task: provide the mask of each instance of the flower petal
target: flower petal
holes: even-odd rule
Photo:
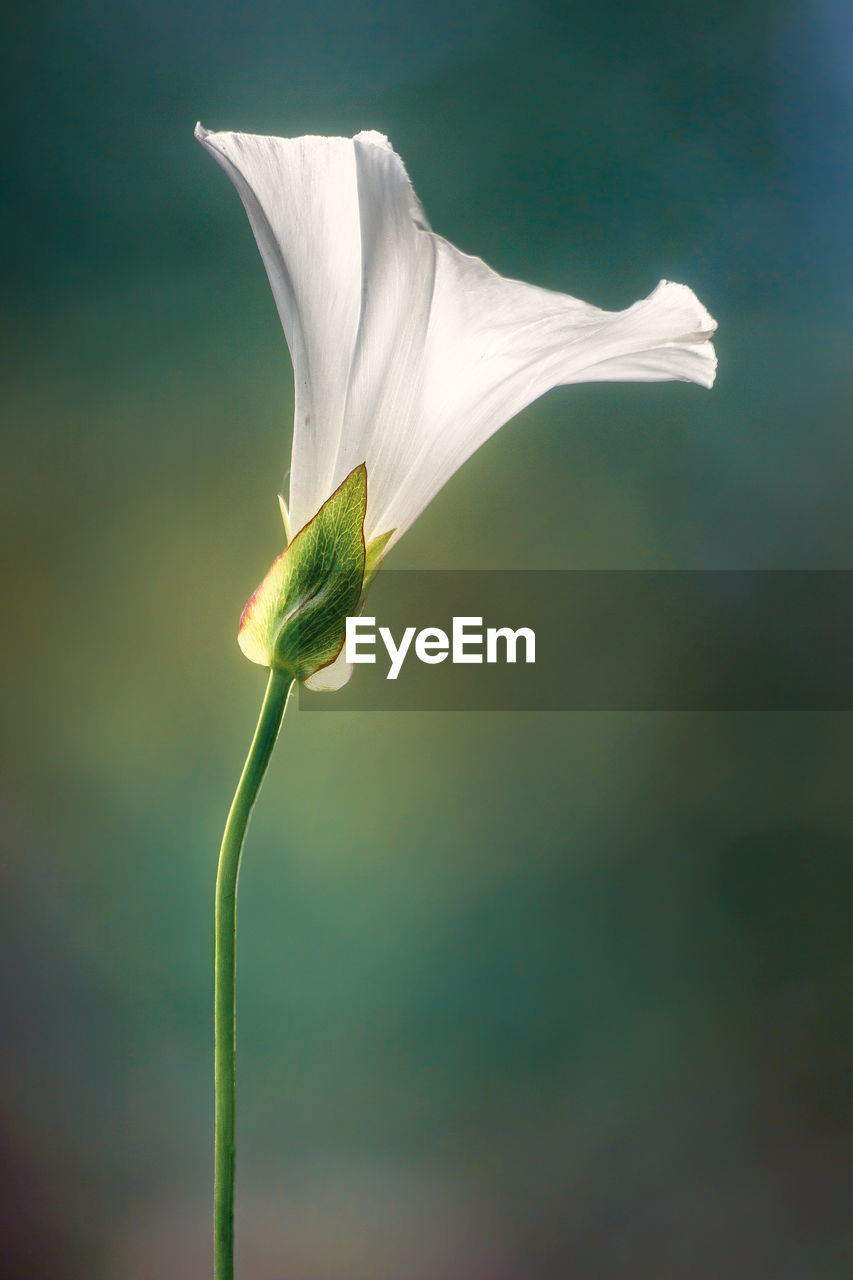
[[[387,144],[382,148],[370,142],[371,135],[358,135],[354,140],[361,221],[361,255],[364,286],[358,335],[353,355],[345,425],[332,474],[344,473],[369,457],[368,510],[365,527],[369,539],[387,532],[390,526],[377,527],[377,514],[394,499],[400,476],[410,465],[415,426],[421,422],[424,393],[422,374],[430,324],[437,257],[437,238],[431,233],[400,158]]]
[[[353,664],[346,662],[345,651],[342,649],[338,656],[328,665],[317,670],[304,681],[305,687],[314,692],[334,692],[346,685],[352,676],[353,670]]]
[[[344,420],[352,357],[359,325],[362,288],[360,220],[353,142],[347,139],[310,137],[287,139],[228,132],[211,133],[198,124],[195,134],[232,180],[244,204],[264,262],[292,356],[295,385],[295,418],[290,509],[294,533],[303,527],[335,489],[331,473]]]
[[[369,508],[366,538],[379,528],[395,528],[395,542],[462,463],[506,421],[554,386],[585,381],[648,381],[677,379],[712,386],[717,361],[709,339],[717,325],[689,288],[663,280],[649,297],[620,312],[607,312],[570,297],[500,277],[478,259],[470,258],[435,236],[438,246],[436,281],[423,363],[419,412],[410,421],[408,468],[397,472],[388,506]]]
[[[209,134],[200,128],[196,133],[233,180],[247,209],[274,291],[295,366],[296,404],[290,497],[292,529],[302,528],[352,468],[365,461],[369,475],[365,540],[392,530],[389,549],[460,465],[506,421],[553,386],[581,381],[677,379],[712,385],[716,362],[710,339],[716,324],[689,288],[663,281],[647,298],[620,312],[606,312],[573,298],[502,277],[430,231],[401,161],[381,134],[363,133],[350,140],[331,138],[278,139],[239,134]]]
[[[419,368],[429,320],[436,253],[434,241],[401,161],[383,135],[368,130],[351,139],[311,137],[288,139],[233,133],[211,133],[198,124],[196,136],[231,178],[244,204],[269,277],[293,360],[296,398],[289,510],[294,532],[309,521],[343,477],[373,452],[384,461],[375,480],[371,476],[371,502],[391,497],[382,487],[383,476],[393,484],[399,466],[407,461],[406,424],[417,405]]]

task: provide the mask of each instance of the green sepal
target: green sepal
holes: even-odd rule
[[[393,529],[374,538],[366,545],[365,556],[364,587],[366,587],[380,567],[386,545],[394,533]]]
[[[363,464],[354,469],[313,518],[296,536],[275,562],[247,604],[241,619],[238,641],[245,657],[261,665],[282,670],[301,681],[336,658],[344,643],[346,616],[357,614],[365,573],[365,547],[363,531],[367,492],[367,473]]]

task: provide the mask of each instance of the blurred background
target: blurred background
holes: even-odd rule
[[[691,284],[720,323],[718,387],[599,385],[558,389],[502,430],[454,478],[392,555],[396,568],[851,568],[851,11],[843,0],[731,0],[713,5],[575,0],[277,4],[42,2],[14,8],[4,68],[3,519],[2,968],[0,1270],[5,1280],[194,1280],[210,1272],[212,891],[220,832],[265,683],[234,643],[239,611],[281,545],[276,493],[287,465],[292,399],[290,361],[245,214],[225,177],[192,139],[193,124],[289,135],[384,130],[403,156],[435,229],[504,273],[617,309],[648,293],[662,276]],[[845,1202],[845,1027],[850,1028],[851,724],[844,714],[303,714],[289,718],[249,836],[240,900],[238,1277],[250,1280],[839,1280],[853,1268]]]

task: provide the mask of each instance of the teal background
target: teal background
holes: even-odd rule
[[[275,494],[288,461],[291,369],[263,270],[237,197],[192,136],[193,123],[289,135],[379,129],[392,136],[437,231],[505,273],[616,308],[648,293],[662,276],[691,284],[720,323],[718,387],[590,385],[557,390],[505,428],[452,479],[393,554],[397,568],[850,568],[851,16],[844,0],[757,0],[689,6],[664,0],[398,5],[122,3],[44,1],[13,10],[4,69],[3,498],[2,985],[0,1267],[7,1280],[188,1280],[207,1275],[211,1170],[211,910],[217,841],[262,695],[263,673],[243,660],[233,639],[241,607],[281,545]],[[845,1198],[845,1027],[850,1028],[850,721],[840,715],[294,714],[287,724],[249,836],[240,901],[239,1280],[842,1280],[852,1267]]]

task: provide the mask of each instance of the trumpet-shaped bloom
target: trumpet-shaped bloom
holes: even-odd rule
[[[400,537],[460,465],[505,422],[553,386],[577,382],[683,380],[711,387],[717,363],[710,339],[716,324],[688,286],[662,281],[648,297],[619,312],[607,312],[563,294],[504,278],[431,231],[399,157],[382,134],[364,131],[351,139],[316,137],[286,139],[229,132],[211,133],[199,125],[195,134],[231,178],[246,208],[270,281],[293,360],[295,383],[295,419],[290,476],[289,525],[301,530],[354,468],[365,462],[368,480],[365,541],[390,534],[384,552]]]

